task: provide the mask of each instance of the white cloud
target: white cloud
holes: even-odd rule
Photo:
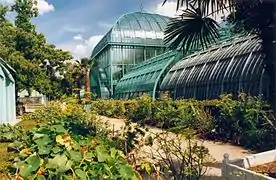
[[[96,36],[92,36],[88,39],[82,39],[81,43],[75,44],[66,44],[56,46],[58,47],[65,50],[70,51],[74,58],[79,59],[85,57],[90,57],[92,52],[94,48],[101,39],[102,39],[103,35],[98,35]]]
[[[75,36],[72,38],[75,40],[83,40],[83,38],[81,34],[79,34]]]
[[[162,15],[171,17],[175,17],[177,13],[176,14],[176,9],[177,3],[172,1],[168,1],[167,3],[163,5],[163,3],[159,3],[156,7],[152,8],[151,12],[152,11],[154,13],[156,13]]]
[[[54,11],[55,9],[53,4],[49,4],[46,0],[38,0],[37,3],[38,4],[34,6],[38,9],[39,14],[42,15],[49,12]],[[14,0],[0,0],[0,3],[3,4],[10,5],[14,3]]]
[[[36,8],[37,6],[40,15],[42,15],[49,12],[54,11],[55,9],[53,5],[54,4],[50,4],[45,0],[38,0],[37,3]]]
[[[164,3],[160,3],[156,6],[151,8],[150,11],[154,13],[160,14],[166,16],[172,17],[176,17],[176,16],[181,14],[181,10],[177,11],[176,12],[177,3],[174,1],[168,1],[166,4],[162,5]],[[230,13],[226,11],[225,13],[224,11],[224,15],[221,13],[217,14],[214,16],[211,17],[217,20],[217,21],[221,21],[222,16],[226,16],[226,18],[229,14]],[[183,7],[179,9],[185,9],[185,7]],[[210,8],[209,13],[211,10]]]
[[[13,4],[14,0],[0,0],[0,3],[3,4]]]

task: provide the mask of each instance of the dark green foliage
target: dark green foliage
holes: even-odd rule
[[[125,108],[124,115],[123,113],[119,114],[122,118],[122,115],[129,120],[144,125],[146,124],[160,128],[169,129],[174,132],[180,132],[187,128],[193,129],[198,133],[199,137],[227,142],[231,142],[237,144],[242,145],[255,150],[265,150],[274,148],[275,144],[275,127],[274,120],[270,108],[261,98],[248,96],[244,94],[240,94],[236,100],[230,95],[222,95],[219,99],[213,100],[198,101],[196,100],[178,100],[174,101],[168,98],[164,98],[154,101],[148,96],[144,95],[135,100],[124,102],[115,101],[115,104],[128,104],[128,108]],[[102,101],[92,103],[94,109],[100,108],[99,113],[101,114],[102,106],[110,107],[109,112],[102,115],[115,117],[115,108],[113,100],[100,100]],[[112,106],[107,104],[113,104]]]
[[[170,48],[175,49],[181,47],[185,54],[191,50],[193,50],[201,48],[205,48],[209,45],[217,40],[219,36],[218,28],[219,26],[216,21],[209,17],[203,17],[202,8],[196,8],[192,5],[191,8],[184,10],[182,14],[178,18],[174,18],[169,22],[168,26],[165,31],[166,36],[165,37],[165,43],[168,44]]]

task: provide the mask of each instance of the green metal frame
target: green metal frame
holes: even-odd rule
[[[147,60],[143,62],[131,69],[131,71],[124,76],[119,82],[116,88],[115,93],[115,97],[120,98],[122,98],[123,93],[124,94],[135,93],[148,92],[152,92],[152,97],[154,98],[156,97],[156,93],[161,82],[162,76],[164,76],[173,64],[179,60],[182,56],[180,55],[183,54],[176,51],[168,51],[168,52]]]

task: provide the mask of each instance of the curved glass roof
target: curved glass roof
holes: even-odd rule
[[[0,57],[0,70],[2,69],[3,74],[0,74],[0,76],[6,75],[5,76],[5,78],[9,80],[9,81],[14,83],[15,81],[11,73],[11,71],[14,72],[16,71]]]
[[[262,66],[263,56],[260,51],[261,47],[260,40],[253,36],[249,36],[245,37],[240,37],[222,44],[210,47],[209,49],[191,55],[178,62],[172,67],[163,80],[161,86],[161,90],[166,91],[175,91],[174,97],[205,99],[218,97],[221,93],[230,93],[235,94],[239,91],[245,92],[252,95],[259,95],[267,92],[267,87],[264,78],[266,78],[264,70]]]
[[[147,60],[143,62],[131,69],[131,71],[122,78],[116,86],[115,95],[118,98],[128,98],[133,95],[131,94],[142,92],[149,92],[153,95],[161,78],[162,74],[166,73],[168,68],[170,64],[177,59],[177,52],[169,51],[168,52]]]
[[[154,45],[164,46],[163,41],[164,35],[164,31],[170,18],[165,16],[160,15],[141,12],[135,12],[127,14],[120,17],[113,26],[110,30],[101,40],[94,49],[92,53],[92,57],[95,57],[107,44],[111,44],[113,43],[118,44],[123,43],[124,45],[131,44]]]

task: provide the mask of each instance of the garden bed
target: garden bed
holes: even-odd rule
[[[225,153],[222,168],[222,177],[227,180],[233,180],[231,179],[240,180],[246,179],[263,180],[275,180],[276,164],[275,157],[276,159],[276,150],[270,150],[272,151],[267,151],[262,153],[256,154],[239,159],[229,160],[229,155]]]
[[[275,161],[261,165],[255,166],[257,167],[250,168],[251,171],[252,169],[252,171],[266,175],[270,176],[268,177],[276,178],[276,161]]]

